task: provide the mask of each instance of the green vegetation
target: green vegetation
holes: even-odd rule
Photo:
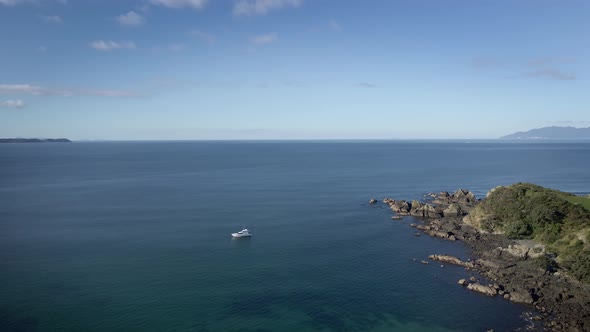
[[[472,213],[472,219],[477,219],[475,224],[487,231],[504,233],[507,237],[517,239],[533,239],[546,245],[548,250],[557,255],[557,261],[560,266],[582,281],[590,283],[590,199],[527,183],[519,183],[506,187],[500,187],[493,191]],[[541,265],[549,265],[544,260]]]
[[[564,195],[564,198],[569,201],[569,202],[574,204],[579,205],[590,211],[590,195],[586,197],[572,195],[570,194],[566,194],[568,195]]]

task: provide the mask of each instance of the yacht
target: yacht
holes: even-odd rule
[[[250,237],[253,235],[247,230],[249,229],[244,228],[244,229],[238,232],[230,234],[235,238],[246,237]]]

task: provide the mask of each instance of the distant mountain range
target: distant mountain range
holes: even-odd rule
[[[72,142],[68,139],[64,138],[49,139],[29,138],[0,138],[0,143],[51,143],[49,142],[58,143],[67,143]]]
[[[518,132],[508,135],[500,137],[502,139],[590,139],[590,127],[586,128],[564,127],[552,126],[550,127],[546,127],[535,129],[530,130],[525,132]]]

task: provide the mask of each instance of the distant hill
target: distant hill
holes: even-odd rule
[[[590,127],[586,128],[564,127],[550,126],[552,127],[546,127],[535,129],[530,130],[525,132],[518,132],[508,135],[500,137],[503,139],[590,139]]]
[[[64,138],[49,139],[29,138],[0,138],[0,143],[67,143],[71,142],[71,140]]]

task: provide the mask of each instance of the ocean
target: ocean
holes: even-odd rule
[[[425,236],[416,237],[410,224],[418,219],[390,220],[391,212],[382,204],[368,205],[369,198],[422,199],[426,193],[469,188],[480,198],[492,187],[524,181],[579,194],[590,192],[590,143],[526,143],[491,141],[198,141],[190,142],[86,142],[0,145],[0,331],[486,331],[506,331],[526,324],[524,316],[531,308],[471,292],[457,285],[457,280],[474,274],[459,267],[416,263],[432,254],[451,254],[467,260],[470,254],[464,244]],[[231,239],[230,234],[248,226],[254,237],[247,239]]]

